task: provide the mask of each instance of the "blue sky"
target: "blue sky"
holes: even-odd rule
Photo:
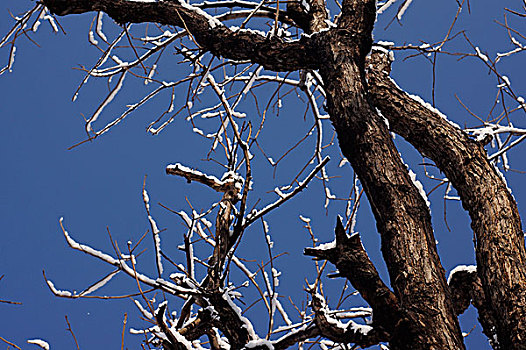
[[[144,131],[160,107],[154,103],[133,115],[107,135],[69,151],[68,147],[85,138],[83,115],[91,114],[105,92],[105,85],[93,80],[74,104],[70,98],[84,75],[73,67],[93,65],[99,53],[88,45],[87,34],[93,14],[59,19],[68,35],[54,33],[46,22],[33,37],[41,47],[20,39],[13,72],[0,77],[0,113],[3,123],[0,133],[0,158],[3,165],[0,180],[2,186],[0,215],[3,229],[0,253],[0,299],[18,301],[24,305],[0,304],[0,335],[24,348],[35,347],[24,342],[28,339],[43,338],[55,349],[73,348],[74,344],[63,317],[67,315],[82,349],[119,348],[124,313],[128,313],[127,329],[146,326],[130,299],[106,301],[87,299],[70,300],[55,297],[49,292],[42,275],[42,269],[59,289],[81,290],[111,270],[107,265],[67,247],[59,225],[59,218],[63,217],[66,228],[77,240],[108,252],[112,251],[106,227],[123,248],[128,240],[136,241],[149,227],[141,195],[143,179],[147,174],[147,187],[152,203],[152,212],[161,228],[163,246],[174,259],[183,262],[185,257],[176,249],[185,231],[181,219],[155,204],[160,202],[176,210],[188,210],[187,199],[198,208],[204,208],[217,199],[217,194],[201,186],[164,175],[165,165],[176,162],[203,167],[220,177],[217,167],[201,161],[209,146],[191,132],[193,127],[183,120],[177,120],[157,137]],[[330,204],[328,212],[323,208],[322,187],[317,181],[295,199],[267,217],[277,253],[289,253],[277,260],[282,276],[280,295],[291,295],[299,304],[304,299],[305,278],[312,278],[314,271],[311,260],[302,256],[302,249],[310,244],[308,235],[297,215],[302,214],[311,218],[314,231],[322,241],[331,241],[336,214],[343,212],[342,204]],[[441,55],[436,66],[435,105],[458,125],[478,125],[456,99],[456,94],[475,114],[486,117],[495,98],[497,82],[478,59]],[[456,12],[456,1],[432,2],[415,0],[404,16],[402,25],[395,22],[384,31],[397,6],[379,17],[374,40],[394,41],[398,45],[442,40]],[[474,256],[468,218],[458,202],[447,202],[447,217],[451,232],[444,227],[442,189],[430,195],[435,232],[444,268],[449,271],[458,264],[473,264]],[[471,14],[464,10],[455,31],[465,28],[470,40],[491,56],[511,48],[506,31],[493,21],[503,21],[503,6],[519,10],[522,1],[485,1],[471,2]],[[304,107],[291,103],[279,116],[271,115],[261,142],[278,157],[282,145],[291,144],[307,125],[303,120]],[[392,75],[401,87],[431,101],[432,66],[422,58],[403,60],[404,54],[397,52]],[[359,211],[357,228],[371,257],[387,282],[387,276],[379,251],[379,239],[367,204],[364,200]],[[276,198],[266,192],[290,177],[302,155],[293,154],[286,164],[279,166],[275,180],[270,169],[262,165],[255,186],[263,204]],[[263,232],[260,225],[248,232],[239,250],[241,256],[258,261],[266,259]],[[502,61],[502,71],[510,78],[515,91],[525,94],[526,84],[523,54]],[[107,120],[148,91],[144,85],[133,84],[100,117]],[[428,192],[435,184],[424,177],[418,154],[398,137],[396,141],[405,161],[414,169]],[[11,24],[8,9],[17,14],[33,4],[28,1],[6,0],[0,7],[0,34],[6,33]],[[523,175],[510,171],[505,174],[523,216],[526,191]],[[137,291],[133,280],[118,277],[99,292],[104,295],[121,295]],[[478,325],[465,342],[469,349],[489,349]],[[144,245],[149,249],[140,260],[142,271],[154,273],[155,265],[151,255],[152,243]],[[521,146],[510,153],[511,168],[524,171],[524,157]],[[348,191],[353,175],[349,169],[333,184],[339,191]],[[475,324],[476,313],[471,309],[461,318],[463,331],[468,332]],[[142,337],[125,333],[125,347],[138,349]],[[460,38],[446,47],[451,51],[474,51]],[[329,169],[337,170],[338,150],[327,150],[334,158]],[[177,75],[178,65],[163,68],[166,76]],[[514,125],[524,127],[524,115],[517,114]],[[339,290],[342,282],[329,282],[327,289]],[[106,18],[104,27],[114,32],[113,24]],[[257,317],[262,308],[255,307],[251,315]],[[0,55],[3,65],[8,56],[5,50]],[[515,27],[525,32],[524,20]],[[327,122],[325,129],[328,136],[333,131]],[[255,324],[264,330],[265,320]],[[176,62],[171,55],[164,63]],[[260,153],[255,160],[265,162]],[[247,291],[247,301],[254,293]]]

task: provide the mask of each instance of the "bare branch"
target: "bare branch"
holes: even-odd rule
[[[188,28],[189,32],[195,37],[200,46],[217,56],[238,60],[250,60],[258,63],[271,70],[280,71],[315,68],[318,63],[309,53],[310,49],[314,43],[310,38],[302,37],[299,41],[285,42],[276,37],[269,40],[261,35],[251,31],[241,30],[233,31],[225,26],[215,18],[197,7],[188,4],[182,1],[144,2],[138,2],[122,0],[44,0],[43,2],[50,11],[60,16],[77,13],[83,13],[93,11],[103,11],[119,23],[131,23],[154,22],[165,25],[173,25]]]

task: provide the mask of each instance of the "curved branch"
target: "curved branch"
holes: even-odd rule
[[[409,315],[410,322],[396,325],[397,332],[391,338],[390,344],[392,349],[406,349],[409,343],[412,349],[447,348],[464,349],[460,327],[451,302],[443,268],[439,259],[432,227],[429,208],[402,161],[386,126],[369,101],[364,69],[365,55],[370,49],[372,28],[375,19],[374,0],[349,0],[344,2],[344,7],[348,6],[344,23],[341,18],[336,29],[327,32],[323,55],[325,63],[320,69],[327,98],[327,109],[337,133],[340,147],[358,176],[371,205],[382,240],[382,252],[388,268],[391,284],[395,294],[399,299],[400,305]]]
[[[375,105],[389,121],[390,129],[408,141],[424,156],[430,158],[447,177],[456,189],[462,201],[463,207],[468,211],[472,221],[471,226],[475,235],[476,260],[480,279],[494,318],[498,320],[497,335],[502,348],[511,349],[521,349],[525,343],[526,321],[526,252],[524,242],[524,235],[516,203],[508,188],[502,175],[490,162],[482,145],[471,139],[455,125],[450,122],[440,112],[416,97],[409,95],[399,88],[389,76],[391,62],[385,53],[377,51],[371,55],[368,76],[369,92]]]
[[[297,330],[292,331],[272,343],[273,349],[276,350],[283,350],[288,348],[294,345],[309,339],[314,338],[321,335],[321,331],[315,324],[311,324],[303,327]]]
[[[44,5],[53,13],[61,16],[84,13],[92,11],[103,11],[118,23],[136,23],[153,22],[165,25],[173,25],[187,29],[192,35],[200,46],[214,55],[235,60],[250,60],[255,63],[259,63],[267,69],[277,71],[292,71],[300,69],[316,69],[318,65],[318,59],[313,53],[317,41],[304,35],[300,40],[286,42],[276,37],[268,38],[254,31],[241,29],[234,31],[225,26],[218,20],[204,11],[183,1],[171,1],[147,2],[120,0],[43,0]]]

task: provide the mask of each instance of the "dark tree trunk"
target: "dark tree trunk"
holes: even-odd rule
[[[398,88],[386,73],[390,70],[386,57],[380,54],[374,54],[371,60],[374,68],[369,73],[370,91],[375,104],[388,120],[392,131],[402,136],[422,154],[434,161],[456,188],[461,198],[464,208],[468,211],[471,218],[476,250],[477,272],[481,280],[487,304],[491,306],[492,313],[484,315],[493,319],[488,323],[496,326],[496,330],[484,329],[490,339],[496,334],[498,342],[493,346],[504,349],[526,349],[526,255],[524,243],[524,235],[516,204],[502,176],[494,166],[490,164],[483,146],[470,138],[458,128],[436,113],[420,104]]]
[[[388,332],[391,349],[464,349],[463,341],[456,315],[466,305],[466,298],[483,298],[472,303],[484,306],[484,330],[489,337],[496,332],[498,342],[493,345],[504,349],[526,349],[526,257],[523,231],[515,202],[501,177],[488,160],[483,148],[434,112],[415,101],[397,87],[388,77],[389,66],[380,59],[371,61],[373,65],[366,82],[365,58],[371,48],[376,0],[344,0],[337,28],[327,28],[325,6],[323,0],[310,0],[312,11],[305,13],[299,6],[289,5],[287,14],[304,31],[311,34],[291,43],[272,36],[267,38],[252,32],[235,32],[224,26],[212,26],[205,16],[174,1],[150,2],[133,2],[122,0],[43,0],[52,13],[63,15],[93,11],[104,11],[119,23],[153,22],[183,27],[190,32],[202,49],[219,56],[240,60],[249,60],[275,71],[291,71],[303,69],[318,69],[322,77],[327,98],[327,108],[337,133],[341,149],[358,175],[370,202],[382,240],[382,252],[388,268],[393,294],[378,280],[372,267],[368,270],[382,293],[389,296],[391,312],[396,309],[400,315],[392,320],[393,324],[381,326]],[[388,128],[374,108],[379,108],[390,124],[391,130],[401,135],[441,169],[454,185],[471,217],[476,240],[477,278],[470,283],[481,283],[482,292],[451,296],[437,252],[428,207],[411,178],[394,145]],[[320,325],[309,329],[308,335],[324,333]],[[249,339],[245,337],[235,346],[240,346]],[[293,337],[283,342],[287,347]],[[379,317],[385,324],[387,318]]]
[[[368,197],[382,238],[382,252],[387,265],[394,293],[398,297],[404,320],[397,325],[390,339],[391,349],[460,349],[464,347],[459,325],[451,303],[443,269],[438,258],[428,207],[409,176],[408,170],[401,160],[385,124],[369,103],[364,83],[363,58],[359,51],[366,52],[369,48],[357,47],[352,37],[352,31],[340,30],[328,40],[324,53],[325,63],[320,70],[323,78],[327,95],[327,106],[337,133],[341,149],[358,175]]]

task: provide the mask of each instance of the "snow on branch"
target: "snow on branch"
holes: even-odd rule
[[[244,181],[244,180],[240,175],[233,172],[228,172],[224,174],[221,180],[214,176],[205,174],[197,170],[185,166],[178,163],[166,166],[166,173],[168,174],[183,177],[190,183],[192,180],[208,186],[218,192],[226,192],[232,189],[232,186],[240,190]]]
[[[450,272],[448,276],[447,283],[450,284],[456,273],[467,273],[469,274],[476,273],[477,269],[476,265],[459,265],[450,271]]]
[[[413,0],[405,0],[399,7],[397,11],[396,18],[399,20],[401,20],[406,11],[411,4]],[[391,5],[397,1],[398,0],[388,0],[388,1],[381,3],[377,5],[380,6],[377,11],[378,14],[381,14],[388,9]]]
[[[149,197],[145,187],[146,185],[146,176],[144,180],[142,195],[143,195],[143,201],[145,206],[153,237],[155,250],[157,273],[160,278],[163,272],[163,267],[161,257],[161,248],[160,235],[160,231],[155,220],[151,215],[150,210]]]
[[[44,4],[48,7],[51,12],[63,16],[74,13],[83,13],[98,10],[102,7],[108,15],[118,23],[138,23],[147,21],[182,27],[193,33],[193,37],[203,49],[213,51],[215,55],[237,60],[244,60],[249,59],[275,71],[287,71],[305,68],[316,68],[318,64],[312,55],[308,54],[307,46],[313,44],[309,38],[303,37],[297,41],[284,42],[281,38],[274,37],[269,40],[266,36],[247,30],[235,32],[224,26],[218,19],[195,6],[181,0],[173,1],[144,2],[120,0],[101,0],[94,2],[88,2],[77,0],[64,1],[60,0],[43,0]]]
[[[31,339],[27,340],[28,345],[29,344],[33,344],[39,346],[41,349],[48,350],[50,349],[50,345],[45,341],[41,339]]]
[[[36,32],[40,24],[40,19],[47,19],[52,24],[54,29],[56,29],[56,25],[52,16],[49,15],[47,10],[41,3],[37,3],[32,9],[26,12],[20,17],[15,17],[16,22],[0,41],[0,49],[9,45],[9,50],[8,63],[2,68],[0,68],[0,75],[6,72],[11,72],[15,61],[15,56],[17,48],[16,41],[20,36],[27,35],[26,31],[30,21],[33,17],[34,14],[37,14],[31,29]]]
[[[63,220],[61,217],[60,222],[61,228],[68,244],[73,249],[78,250],[103,261],[118,268],[131,277],[142,283],[154,288],[160,289],[169,294],[179,296],[193,295],[198,294],[198,290],[183,288],[178,286],[161,278],[153,279],[136,271],[135,266],[131,267],[126,263],[126,259],[122,258],[117,259],[107,254],[93,248],[87,245],[81,244],[75,241],[64,228],[63,224]],[[59,293],[64,295],[68,292],[63,292],[59,291]]]
[[[337,343],[354,343],[363,347],[371,346],[387,340],[387,334],[368,325],[359,324],[351,320],[345,324],[330,315],[330,311],[323,296],[310,290],[312,298],[311,306],[315,314],[315,323],[320,330],[321,335]]]
[[[283,193],[277,201],[268,205],[260,210],[256,210],[248,214],[245,219],[243,223],[243,227],[246,228],[247,227],[256,220],[281,205],[285,202],[293,197],[307,187],[309,182],[313,179],[316,174],[327,164],[331,157],[327,156],[319,163],[303,181],[298,184],[298,186],[288,193]]]

